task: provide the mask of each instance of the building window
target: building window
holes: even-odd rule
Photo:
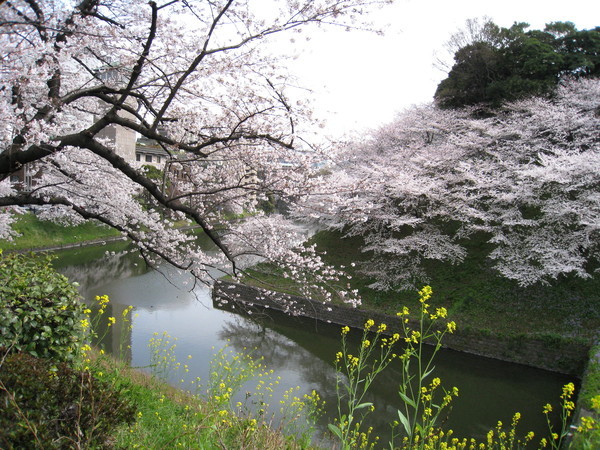
[[[24,191],[29,192],[32,190],[33,184],[33,175],[27,169],[25,172],[24,189],[23,187]]]
[[[161,163],[161,156],[157,156],[157,163]]]
[[[145,157],[145,161],[148,162],[152,162],[152,155],[146,155]]]
[[[12,183],[16,183],[20,182],[20,179],[18,175],[11,175],[10,178],[10,182]]]
[[[138,153],[136,153],[136,161],[139,161],[137,162],[141,161],[141,155]]]

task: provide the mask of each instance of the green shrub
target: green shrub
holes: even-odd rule
[[[51,265],[51,257],[16,254],[4,255],[0,252],[0,346],[29,353],[34,356],[61,361],[68,361],[73,359],[84,339],[86,322],[83,313],[84,306],[79,302],[79,295],[76,288],[63,276],[55,271]]]
[[[0,367],[0,448],[12,449],[41,448],[69,448],[110,447],[115,428],[122,423],[133,423],[136,409],[128,402],[123,399],[123,393],[106,382],[93,377],[89,371],[78,371],[71,368],[65,363],[60,363],[56,367],[53,361],[36,358],[27,353],[9,353]]]

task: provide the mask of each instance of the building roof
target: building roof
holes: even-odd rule
[[[164,149],[153,140],[143,137],[138,139],[136,143],[136,153],[150,154],[153,155],[168,157],[171,156]]]

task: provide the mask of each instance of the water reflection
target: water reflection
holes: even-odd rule
[[[104,245],[80,248],[76,250],[68,250],[56,252],[57,259],[53,263],[54,267],[71,280],[79,282],[82,292],[87,292],[114,280],[130,278],[144,273],[149,270],[136,252],[131,249],[128,243],[121,242]]]
[[[564,376],[520,365],[506,363],[450,350],[442,350],[436,357],[436,376],[440,377],[448,390],[457,385],[461,395],[454,400],[452,412],[446,420],[446,426],[461,436],[471,436],[483,439],[488,430],[496,425],[498,420],[510,425],[513,414],[518,411],[525,417],[519,429],[523,434],[532,429],[539,435],[546,431],[545,417],[541,413],[541,406],[547,403],[556,403],[563,384],[571,380]],[[341,327],[308,319],[292,317],[270,309],[259,315],[253,312],[251,322],[256,330],[254,344],[260,347],[268,367],[293,371],[300,385],[313,387],[327,401],[329,413],[334,414],[336,402],[335,375],[332,362],[339,347]],[[401,378],[401,368],[397,360],[380,374],[364,401],[371,402],[378,407],[369,417],[368,423],[382,437],[389,434],[389,423],[398,417],[396,411],[403,406],[395,388]],[[243,326],[229,324],[224,335],[236,349],[240,349],[252,342],[248,332],[250,326],[243,331]],[[360,344],[361,332],[351,332],[348,338],[350,347],[357,348]],[[236,338],[242,335],[246,336],[241,342]]]
[[[119,318],[126,305],[133,305],[133,327],[109,327],[104,345],[115,353],[126,348],[124,356],[133,366],[147,367],[151,359],[148,342],[155,332],[166,332],[177,339],[175,353],[177,360],[189,366],[189,373],[172,373],[170,383],[189,389],[195,377],[207,378],[210,359],[216,350],[228,344],[233,350],[255,349],[255,355],[264,357],[264,364],[283,380],[273,395],[278,396],[291,387],[301,386],[300,395],[316,390],[326,402],[330,415],[336,410],[335,374],[332,361],[339,348],[339,326],[288,316],[271,310],[263,311],[253,310],[252,314],[213,308],[209,287],[195,284],[189,275],[167,266],[161,267],[159,271],[147,269],[138,255],[127,250],[108,247],[94,250],[80,249],[60,253],[57,268],[81,284],[82,292],[89,301],[97,295],[108,294],[112,301],[108,314]],[[546,430],[545,418],[541,413],[542,405],[556,400],[567,377],[548,372],[451,351],[442,351],[436,362],[436,373],[447,387],[457,386],[460,391],[447,424],[460,435],[481,437],[500,420],[508,424],[514,412],[519,411],[523,417],[521,435],[532,428],[538,436]],[[376,382],[367,400],[378,406],[370,421],[378,434],[384,435],[389,431],[388,423],[396,418],[396,411],[401,405],[394,388],[400,376],[400,368],[392,365]],[[351,333],[354,345],[359,343],[359,333]],[[321,431],[325,432],[327,419],[321,421]]]

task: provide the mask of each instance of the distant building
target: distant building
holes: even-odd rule
[[[106,138],[110,140],[114,147],[115,152],[129,163],[135,160],[136,148],[136,132],[119,125],[111,124],[100,131],[97,136],[100,138]],[[123,117],[128,118],[133,118],[133,116],[128,113],[121,111],[118,114]]]
[[[33,188],[35,176],[39,176],[39,172],[34,173],[32,169],[32,164],[26,163],[10,175],[10,182],[16,190],[23,192],[31,192]]]
[[[170,156],[156,141],[143,137],[138,139],[135,145],[135,159],[132,158],[129,162],[133,165],[133,160],[137,166],[147,165],[151,165],[163,171],[167,160]]]
[[[137,136],[135,131],[119,125],[111,124],[100,131],[97,136],[99,138],[105,138],[109,139],[116,153],[131,164],[135,159],[136,143]],[[117,88],[124,86],[126,82],[127,71],[123,72],[124,69],[116,64],[96,69],[96,76],[107,86]],[[112,106],[99,100],[99,112],[94,115],[98,118]],[[121,117],[132,121],[136,120],[134,115],[122,109],[116,113]],[[134,109],[136,108],[136,101],[129,97],[126,101],[126,105]]]

